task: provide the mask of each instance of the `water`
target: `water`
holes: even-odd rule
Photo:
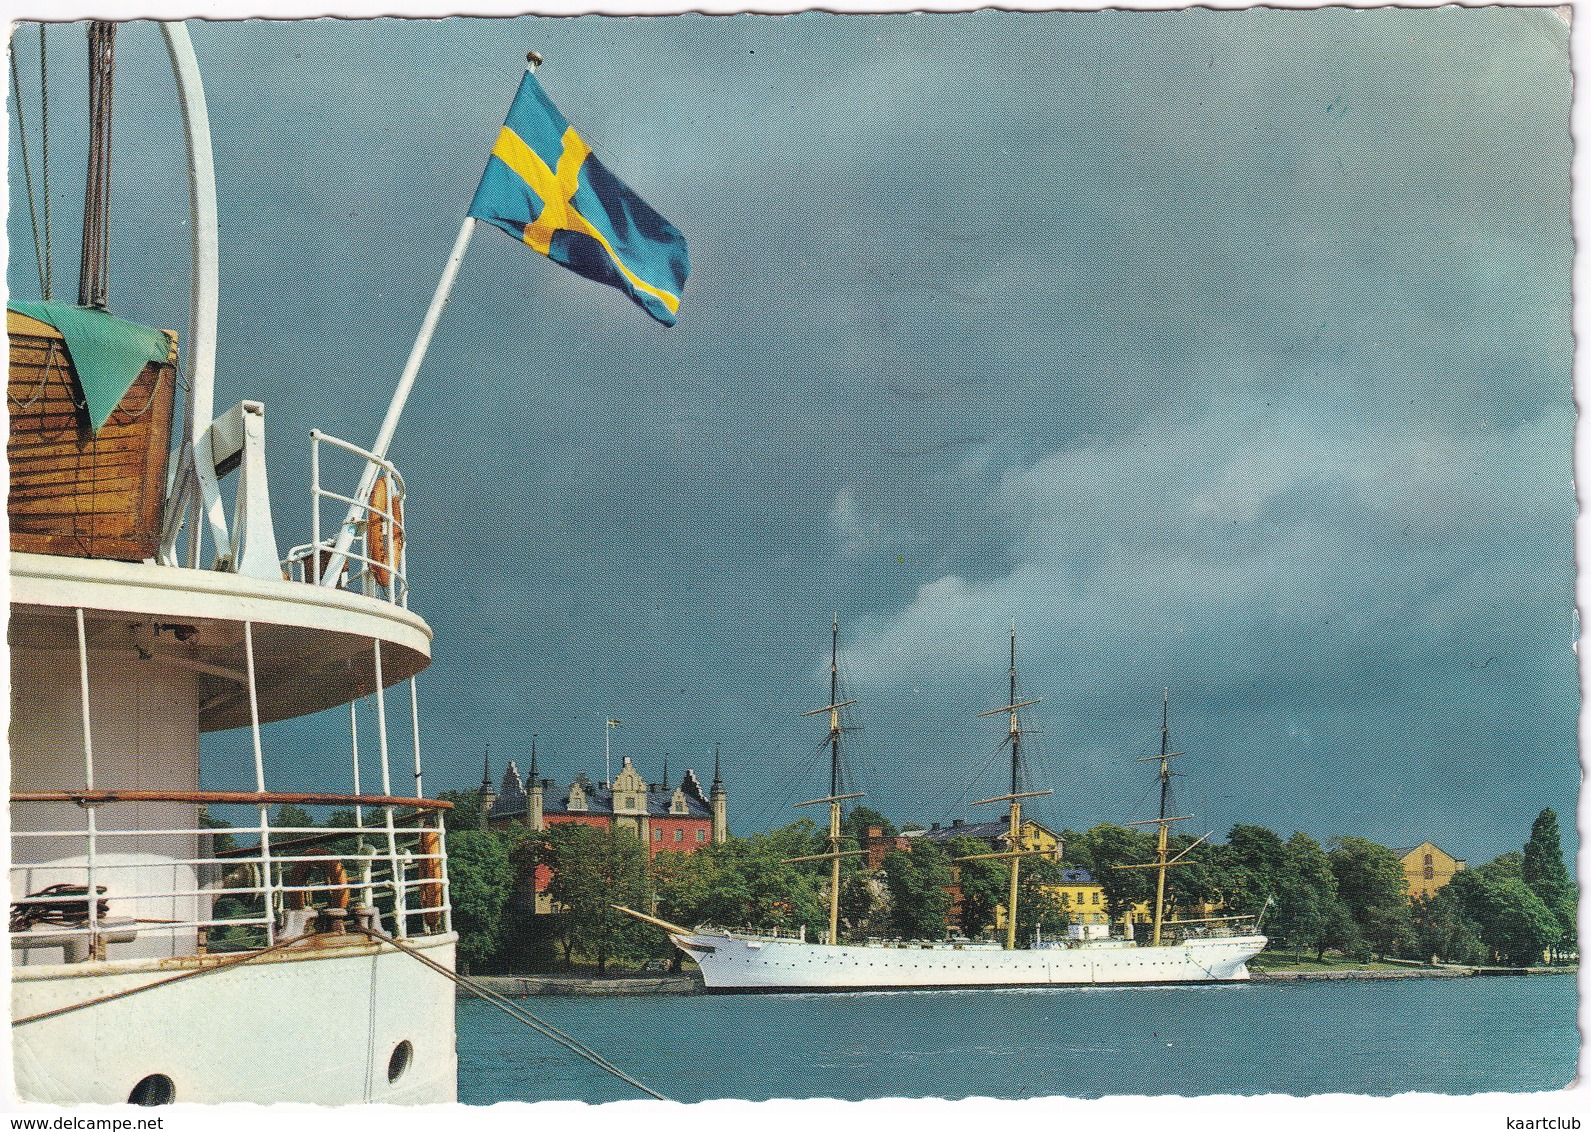
[[[532,1013],[595,1049],[627,1072],[674,1100],[803,1098],[966,1097],[1246,1094],[1529,1092],[1563,1088],[1576,1073],[1576,979],[1565,976],[1234,984],[1203,986],[742,996],[544,997],[520,1001]],[[476,1106],[504,1101],[635,1099],[640,1093],[485,1004],[471,998],[458,1004],[459,1100]]]

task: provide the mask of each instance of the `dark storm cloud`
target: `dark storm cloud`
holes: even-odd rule
[[[479,233],[394,449],[411,486],[416,606],[438,630],[436,659],[422,690],[432,789],[470,785],[484,744],[522,764],[532,732],[553,775],[599,771],[605,718],[648,773],[704,762],[720,740],[733,789],[748,802],[790,778],[817,738],[794,713],[820,702],[828,614],[836,610],[868,731],[856,742],[873,804],[902,820],[938,819],[996,738],[964,716],[998,702],[1005,626],[1018,619],[1027,686],[1042,695],[1052,821],[1116,820],[1165,685],[1203,783],[1209,824],[1242,820],[1407,843],[1453,829],[1473,859],[1517,845],[1542,804],[1568,810],[1575,784],[1570,606],[1568,86],[1565,28],[1542,11],[1432,10],[903,15],[199,25],[223,194],[221,405],[248,395],[267,401],[280,538],[302,541],[305,433],[312,425],[364,442],[374,430],[530,46],[544,53],[543,84],[610,166],[689,236],[693,269],[678,327],[663,332],[619,299],[490,232]],[[179,129],[163,77],[146,92],[122,80],[117,155],[135,170],[117,261],[128,316],[180,324],[185,288]],[[124,36],[131,63],[165,66],[154,34]],[[12,252],[11,287],[29,291],[29,257]],[[32,249],[24,211],[12,209],[13,249]],[[768,804],[751,824],[792,817]]]

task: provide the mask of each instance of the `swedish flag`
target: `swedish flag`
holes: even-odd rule
[[[526,71],[469,210],[469,215],[498,227],[561,264],[589,278],[623,290],[659,322],[673,326],[689,268],[686,243],[680,232],[617,178],[600,161],[552,103],[532,73]]]

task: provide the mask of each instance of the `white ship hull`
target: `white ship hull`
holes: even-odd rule
[[[293,1101],[327,1105],[363,1103],[448,1103],[456,1100],[453,985],[406,954],[344,935],[315,948],[294,949],[70,1013],[15,1026],[12,1033],[17,1094],[26,1101],[54,1104],[123,1104],[139,1081],[156,1074],[170,1079],[175,1101],[200,1103]],[[163,980],[229,957],[54,964],[12,969],[13,1016],[20,1019]],[[455,936],[409,941],[425,955],[452,968]],[[394,1051],[408,1041],[412,1055],[393,1080]]]
[[[1192,983],[1247,981],[1247,961],[1265,947],[1265,936],[1195,938],[1182,943],[1155,947],[1116,943],[1010,950],[975,945],[959,948],[949,945],[832,945],[709,932],[670,936],[698,964],[709,992],[843,991],[893,989]]]

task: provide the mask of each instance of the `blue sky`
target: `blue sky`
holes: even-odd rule
[[[601,777],[604,731],[652,776],[722,758],[737,831],[781,825],[827,784],[816,763],[823,724],[797,714],[825,702],[829,616],[839,613],[856,787],[899,822],[981,816],[963,803],[998,791],[999,722],[973,716],[1003,701],[1008,627],[1015,619],[1036,780],[1056,791],[1035,810],[1058,829],[1147,816],[1161,692],[1169,688],[1184,807],[1220,837],[1235,821],[1406,845],[1428,838],[1477,863],[1522,843],[1542,806],[1557,808],[1569,836],[1576,794],[1567,30],[1549,12],[1450,9],[511,20],[194,24],[215,134],[222,215],[222,315],[217,405],[264,400],[282,549],[306,537],[307,429],[371,440],[530,48],[543,53],[542,85],[608,165],[687,235],[693,267],[678,327],[660,328],[620,296],[560,269],[493,231],[479,231],[392,452],[409,482],[413,605],[436,629],[435,661],[420,683],[429,789],[472,787],[485,747],[524,766],[533,733],[548,775]],[[112,309],[159,326],[186,325],[186,202],[178,121],[157,31],[130,27],[119,43]],[[274,785],[346,786],[339,761],[318,753],[341,720],[272,727],[266,753]],[[63,94],[51,104],[58,263],[73,263],[80,124]],[[208,739],[207,787],[243,784],[247,737]],[[26,209],[13,206],[10,287],[37,294]],[[79,31],[51,29],[51,71],[68,93],[82,68]],[[32,29],[17,38],[25,90],[37,71]]]

